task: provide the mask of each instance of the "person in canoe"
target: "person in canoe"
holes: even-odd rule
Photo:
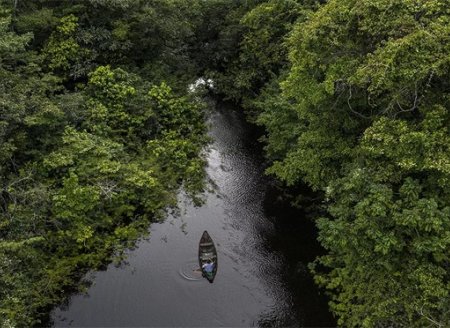
[[[204,263],[202,267],[205,272],[209,274],[210,273],[212,273],[214,269],[214,263],[210,260],[209,260],[205,263]]]

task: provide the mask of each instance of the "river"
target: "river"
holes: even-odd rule
[[[263,163],[262,152],[254,129],[245,122],[241,112],[226,104],[218,104],[209,116],[210,134],[213,140],[207,151],[207,173],[210,180],[211,191],[204,192],[205,204],[199,207],[194,206],[182,193],[179,197],[179,213],[169,216],[164,222],[151,225],[149,238],[141,239],[134,249],[129,251],[126,262],[119,266],[111,264],[103,271],[91,273],[92,284],[86,293],[72,296],[67,304],[54,310],[52,316],[53,326],[99,327],[147,326],[166,327],[186,326],[219,327],[257,326],[264,327],[308,326],[320,327],[335,326],[335,321],[328,311],[327,301],[314,284],[306,266],[321,250],[316,240],[316,233],[313,223],[303,218],[303,213],[281,203],[277,194],[270,186],[272,181],[263,174]],[[218,272],[213,284],[209,283],[196,272],[198,243],[204,229],[208,231],[215,243],[218,251]]]

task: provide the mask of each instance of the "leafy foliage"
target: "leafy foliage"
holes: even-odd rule
[[[112,25],[93,19],[94,28],[107,28],[113,40],[124,44],[120,49],[127,51],[139,43],[128,45],[128,28],[122,22],[136,18],[137,11],[120,12],[130,7],[130,2],[93,1],[74,4],[41,1],[42,8],[34,16],[29,10],[35,9],[32,4],[19,2],[14,20],[1,5],[0,38],[0,75],[2,80],[0,98],[0,233],[0,326],[25,326],[42,325],[51,307],[63,300],[67,292],[78,288],[79,281],[87,270],[98,268],[112,260],[146,231],[150,222],[162,218],[167,207],[175,205],[177,189],[182,185],[193,197],[203,186],[203,160],[200,154],[206,140],[202,103],[192,95],[180,94],[163,82],[166,73],[155,73],[155,82],[148,81],[144,70],[136,69],[138,63],[123,62],[120,68],[101,64],[110,57],[103,45],[86,40],[87,17],[81,16],[87,5],[102,11],[106,5],[115,14]],[[143,3],[139,5],[156,12],[168,4],[155,1],[154,7]],[[53,29],[44,28],[44,22],[52,21]],[[12,26],[25,33],[20,35],[13,31]],[[162,59],[158,56],[149,59],[149,63]],[[31,41],[35,30],[40,37]],[[184,47],[174,42],[174,47]]]
[[[329,215],[317,220],[320,242],[329,252],[311,265],[318,283],[330,292],[332,309],[342,326],[442,326],[450,324],[449,279],[450,202],[449,187],[450,140],[449,135],[449,75],[450,13],[445,1],[382,1],[331,0],[324,4],[284,1],[266,1],[247,13],[239,23],[249,28],[243,33],[239,55],[226,73],[224,92],[251,109],[255,121],[264,126],[267,155],[273,164],[267,171],[291,186],[307,183],[313,190],[322,191]]]
[[[450,147],[449,130],[450,14],[447,1],[385,0],[337,0],[171,1],[96,0],[61,2],[43,0],[6,2],[0,6],[0,308],[0,323],[7,326],[39,325],[50,307],[64,299],[63,291],[74,287],[86,270],[99,267],[138,237],[174,200],[175,191],[182,185],[193,197],[202,187],[203,160],[199,154],[205,142],[202,104],[185,92],[188,79],[198,76],[213,77],[216,94],[243,104],[251,120],[265,128],[264,143],[271,165],[267,171],[292,187],[306,184],[324,198],[316,206],[326,207],[327,215],[317,219],[320,241],[328,253],[311,264],[317,283],[329,290],[331,310],[338,316],[340,326],[409,326],[449,326],[450,174]]]

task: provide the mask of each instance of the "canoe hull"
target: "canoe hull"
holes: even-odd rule
[[[201,268],[203,276],[211,283],[213,282],[217,272],[218,265],[217,252],[214,243],[209,235],[207,231],[204,231],[202,236],[200,240],[199,247],[198,255],[200,268]],[[214,263],[214,267],[212,272],[208,273],[203,269],[203,265],[208,262],[208,259]]]

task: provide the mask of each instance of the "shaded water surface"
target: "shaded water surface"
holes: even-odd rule
[[[326,301],[314,285],[306,266],[320,251],[315,238],[314,225],[302,218],[302,214],[277,202],[277,195],[269,190],[270,181],[263,173],[261,151],[251,127],[246,125],[240,113],[224,105],[217,105],[210,117],[210,134],[214,141],[209,147],[207,172],[214,190],[205,193],[206,204],[195,208],[184,196],[180,195],[181,214],[170,217],[164,222],[151,225],[150,238],[141,240],[135,249],[129,252],[127,263],[119,267],[111,265],[106,270],[93,274],[93,283],[86,295],[73,295],[68,305],[55,310],[52,315],[55,326],[167,326],[235,327],[240,326],[306,326],[325,327],[334,325],[334,321],[327,309]],[[218,253],[219,269],[214,283],[210,284],[196,271],[198,243],[204,229],[208,231],[215,242]]]

